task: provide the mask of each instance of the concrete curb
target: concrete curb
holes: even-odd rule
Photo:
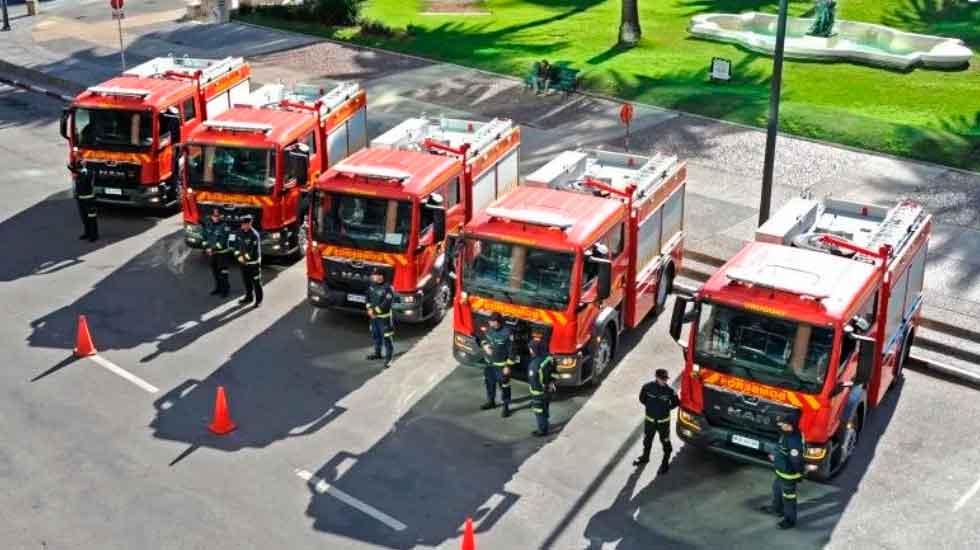
[[[8,84],[12,86],[27,90],[33,92],[43,94],[58,99],[67,103],[71,102],[74,98],[71,96],[59,93],[34,84],[29,83],[18,80],[0,76],[0,82]]]
[[[967,370],[933,361],[922,357],[913,352],[910,357],[920,368],[916,368],[910,365],[908,367],[921,372],[980,389],[980,375],[967,371]]]
[[[42,71],[19,65],[0,59],[0,73],[8,75],[5,80],[16,80],[25,84],[29,82],[34,86],[38,86],[46,90],[47,87],[58,89],[64,91],[77,93],[88,87],[86,85],[64,79]],[[10,76],[19,78],[11,79]]]

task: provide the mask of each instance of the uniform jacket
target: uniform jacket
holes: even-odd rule
[[[230,229],[226,223],[222,220],[216,223],[209,217],[205,220],[203,235],[203,245],[205,249],[220,253],[230,252],[228,238],[230,233]]]
[[[805,442],[802,433],[798,430],[788,433],[782,432],[779,440],[777,452],[773,453],[774,468],[778,476],[788,479],[793,479],[801,477],[803,470],[803,457]]]
[[[507,366],[512,363],[511,359],[513,340],[513,335],[510,329],[506,326],[502,326],[496,330],[488,329],[485,334],[484,339],[484,343],[490,346],[490,353],[486,358],[487,362],[492,365],[500,367]]]
[[[394,298],[394,291],[391,285],[386,283],[376,284],[371,283],[367,291],[367,303],[372,312],[375,316],[386,316],[390,315]]]
[[[552,381],[554,363],[553,358],[549,353],[548,344],[544,339],[537,341],[532,339],[529,343],[529,348],[531,359],[528,368],[528,380],[532,395],[539,395],[547,391],[548,387]]]
[[[670,419],[670,411],[678,406],[679,402],[675,391],[670,387],[666,385],[660,385],[655,381],[651,381],[643,386],[639,395],[639,400],[645,407],[645,414],[647,419],[654,422],[666,420]]]
[[[259,233],[254,227],[247,231],[239,230],[234,233],[235,241],[234,249],[236,257],[242,260],[247,264],[260,264],[261,260],[261,242]]]
[[[95,199],[94,183],[93,185],[94,175],[89,173],[81,172],[75,177],[74,194],[75,198],[79,200]]]

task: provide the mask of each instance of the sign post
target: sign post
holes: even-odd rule
[[[110,6],[112,10],[112,15],[113,19],[117,20],[120,47],[120,51],[122,70],[125,71],[126,67],[122,29],[121,22],[124,17],[124,13],[123,9],[124,5],[124,0],[110,0]]]
[[[2,28],[0,28],[0,31],[10,31],[11,29],[9,22],[9,17],[7,4],[7,0],[0,0],[0,10],[2,10]]]
[[[625,151],[629,152],[630,134],[630,127],[634,112],[634,106],[630,103],[624,103],[620,111],[620,119],[622,123],[626,128],[625,143]]]

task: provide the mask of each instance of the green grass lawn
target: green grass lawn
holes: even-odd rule
[[[592,90],[652,104],[756,126],[766,125],[771,59],[735,46],[691,38],[686,29],[691,16],[707,12],[777,11],[777,0],[639,0],[643,39],[637,47],[623,51],[615,48],[621,6],[619,0],[486,0],[482,5],[492,13],[486,16],[421,16],[423,2],[412,0],[369,0],[364,15],[393,28],[411,30],[391,39],[364,35],[355,28],[327,28],[249,15],[246,20],[521,76],[535,60],[566,61],[583,70],[583,82]],[[950,72],[920,69],[904,73],[844,63],[787,62],[784,71],[781,129],[788,133],[980,171],[980,56],[974,56],[970,69]],[[980,7],[965,0],[839,0],[838,18],[880,23],[912,31],[959,37],[980,54]],[[708,62],[715,55],[733,60],[734,81],[715,85],[707,80]],[[791,15],[804,15],[813,7],[813,1],[791,1]]]

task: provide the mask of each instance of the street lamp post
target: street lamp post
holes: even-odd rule
[[[759,214],[759,222],[760,226],[768,220],[770,213],[776,140],[778,131],[780,99],[785,37],[787,24],[787,16],[788,0],[780,0],[771,85],[767,137],[765,149],[764,168]]]
[[[0,9],[2,9],[2,28],[0,28],[0,31],[10,31],[9,17],[8,12],[7,0],[0,0]]]

